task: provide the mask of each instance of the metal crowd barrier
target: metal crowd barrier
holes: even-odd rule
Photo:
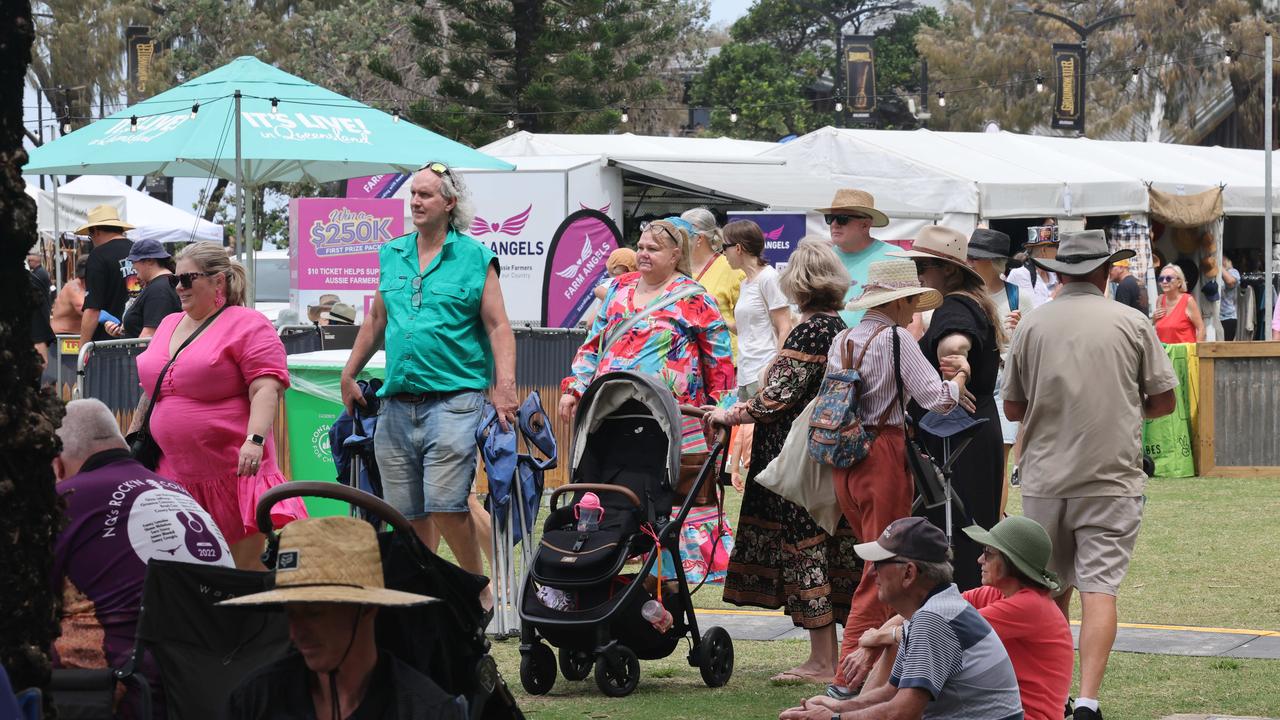
[[[79,335],[61,334],[56,336],[55,343],[49,347],[49,359],[41,379],[42,385],[52,385],[60,398],[65,402],[72,399],[76,383],[76,372],[79,355]]]
[[[142,393],[138,378],[136,360],[149,344],[149,339],[121,339],[86,343],[80,348],[76,364],[76,386],[73,392],[73,398],[95,398],[102,401],[113,412],[123,432],[130,424]]]

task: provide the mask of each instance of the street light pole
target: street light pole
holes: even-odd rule
[[[1023,3],[1019,3],[1010,8],[1013,13],[1035,15],[1052,19],[1066,25],[1076,33],[1081,45],[1083,65],[1080,84],[1081,104],[1080,108],[1082,127],[1086,126],[1085,118],[1087,106],[1087,83],[1085,79],[1088,73],[1088,37],[1098,29],[1122,20],[1136,17],[1131,13],[1119,14],[1100,19],[1086,25],[1082,25],[1067,17],[1044,10],[1038,7],[1032,8]],[[1085,134],[1082,128],[1081,135]]]
[[[1274,265],[1272,161],[1273,141],[1273,37],[1268,31],[1265,36],[1264,87],[1264,128],[1265,142],[1264,146],[1265,188],[1264,211],[1264,258],[1265,282],[1263,291],[1264,297],[1264,316],[1262,320],[1266,329],[1263,338],[1272,339],[1273,288],[1272,284]]]

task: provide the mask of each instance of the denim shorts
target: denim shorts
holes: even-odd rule
[[[468,512],[468,499],[474,483],[478,456],[475,436],[485,398],[483,392],[467,390],[434,401],[410,402],[389,398],[382,399],[374,440],[375,449],[386,501],[411,520],[424,517],[433,512]]]

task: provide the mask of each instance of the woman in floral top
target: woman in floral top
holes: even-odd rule
[[[713,299],[703,290],[650,313],[607,347],[601,357],[602,340],[623,322],[648,306],[697,283],[689,277],[689,241],[691,226],[676,216],[651,223],[642,234],[637,247],[638,272],[623,274],[610,283],[600,312],[573,361],[570,375],[561,382],[560,417],[571,422],[577,403],[594,377],[612,371],[634,371],[658,378],[670,388],[678,403],[699,406],[716,403],[722,394],[735,389],[735,376],[728,329]],[[697,429],[697,422],[685,425]]]
[[[825,239],[805,239],[798,245],[780,279],[782,291],[801,309],[801,321],[787,335],[782,349],[767,370],[761,389],[749,400],[712,413],[707,422],[728,425],[755,423],[750,462],[734,548],[725,584],[724,599],[736,605],[786,609],[796,626],[809,630],[810,654],[806,662],[778,675],[773,679],[827,682],[834,675],[837,650],[835,624],[848,616],[853,591],[861,576],[852,530],[843,517],[833,537],[820,528],[806,509],[757,484],[754,480],[781,451],[792,424],[817,394],[826,370],[827,353],[835,336],[847,327],[838,314],[851,279]]]

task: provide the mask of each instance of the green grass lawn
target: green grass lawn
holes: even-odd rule
[[[768,678],[808,653],[804,641],[735,642],[735,672],[728,685],[715,689],[705,687],[697,669],[686,664],[683,645],[670,659],[642,662],[639,688],[631,696],[615,700],[602,695],[591,678],[573,683],[559,676],[549,695],[531,698],[519,687],[517,639],[494,644],[493,654],[526,715],[535,720],[567,720],[598,719],[623,720],[731,718],[735,720],[776,717],[779,711],[820,690],[819,686],[772,684]],[[1103,695],[1106,716],[1123,720],[1153,720],[1177,713],[1214,713],[1262,716],[1280,716],[1280,661],[1211,659],[1117,653],[1112,656]]]

